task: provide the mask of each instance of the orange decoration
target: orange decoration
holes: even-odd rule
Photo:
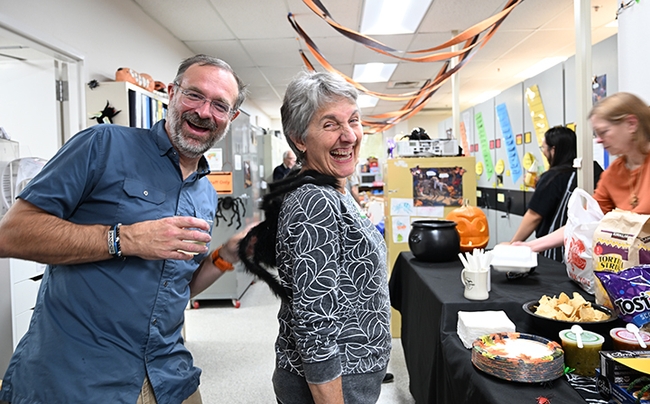
[[[456,228],[460,237],[460,248],[461,252],[471,252],[476,248],[485,248],[489,240],[489,229],[486,215],[480,208],[469,205],[467,199],[462,206],[453,210],[447,215],[446,219],[451,220],[457,223]]]
[[[149,91],[154,91],[155,87],[155,83],[153,79],[150,75],[143,73],[139,73],[129,68],[124,68],[120,67],[116,72],[116,81],[122,81],[129,82],[145,89]]]
[[[434,79],[428,79],[418,91],[396,94],[390,94],[374,92],[339,71],[331,65],[318,48],[316,44],[297,22],[294,14],[288,13],[288,20],[311,53],[326,70],[341,76],[363,93],[387,101],[407,101],[399,110],[366,117],[362,120],[365,134],[372,134],[384,131],[413,116],[423,109],[431,97],[447,80],[470,60],[476,52],[482,48],[492,37],[505,19],[523,0],[508,0],[502,11],[476,24],[442,44],[431,48],[408,51],[402,51],[390,47],[370,37],[355,31],[336,22],[320,0],[302,0],[306,5],[317,15],[343,36],[374,51],[383,55],[405,61],[421,63],[434,62],[445,62]],[[308,70],[315,70],[314,66],[300,49],[300,55]],[[453,45],[460,45],[464,43],[462,49],[454,51],[446,51]],[[451,62],[454,57],[458,58],[457,63],[452,67]],[[408,56],[411,55],[422,55],[427,53],[433,54],[421,56]]]

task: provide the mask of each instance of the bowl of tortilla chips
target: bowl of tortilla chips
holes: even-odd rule
[[[583,296],[576,292],[570,296],[563,292],[558,296],[543,295],[540,299],[527,302],[522,307],[524,311],[531,316],[533,326],[536,334],[555,341],[559,341],[559,331],[566,329],[570,329],[572,325],[577,324],[585,329],[599,334],[606,338],[606,346],[612,345],[609,336],[610,329],[621,326],[623,322],[614,311],[604,306],[585,300]]]

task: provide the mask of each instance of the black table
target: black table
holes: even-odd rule
[[[503,310],[515,324],[518,332],[537,334],[530,317],[522,310],[522,304],[546,294],[552,296],[564,292],[570,295],[576,290],[588,300],[593,301],[592,297],[582,291],[567,275],[564,265],[540,256],[536,271],[527,277],[507,281],[505,274],[491,270],[492,286],[489,299],[484,301],[471,301],[463,298],[463,286],[460,279],[462,264],[458,261],[443,263],[428,263],[419,261],[409,252],[403,252],[397,257],[390,280],[391,304],[402,314],[401,338],[410,380],[410,390],[417,404],[434,403],[444,404],[509,403],[535,403],[538,396],[550,397],[552,404],[572,404],[586,402],[564,377],[545,385],[510,382],[489,375],[475,368],[471,362],[471,350],[465,348],[456,333],[459,311]]]

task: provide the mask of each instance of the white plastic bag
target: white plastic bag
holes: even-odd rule
[[[604,216],[603,212],[595,199],[583,189],[576,188],[569,199],[567,209],[567,220],[564,235],[565,259],[568,276],[576,282],[588,293],[594,294],[595,288],[595,279],[593,267],[593,235],[600,221]]]

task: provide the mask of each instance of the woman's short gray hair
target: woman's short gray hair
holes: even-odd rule
[[[281,110],[281,117],[283,130],[289,145],[296,155],[298,161],[302,161],[304,156],[303,152],[297,148],[294,142],[298,140],[305,141],[307,136],[307,129],[316,112],[326,104],[342,98],[356,104],[358,93],[356,88],[337,75],[327,72],[309,72],[303,71],[291,81],[285,93]]]
[[[235,79],[238,86],[238,95],[234,105],[231,107],[233,112],[238,110],[245,100],[247,93],[247,87],[240,79],[228,63],[218,58],[209,55],[201,54],[196,55],[182,61],[178,69],[177,74],[174,80],[174,84],[180,84],[182,81],[184,73],[188,70],[189,67],[196,64],[200,66],[211,66],[219,68],[232,74]]]

